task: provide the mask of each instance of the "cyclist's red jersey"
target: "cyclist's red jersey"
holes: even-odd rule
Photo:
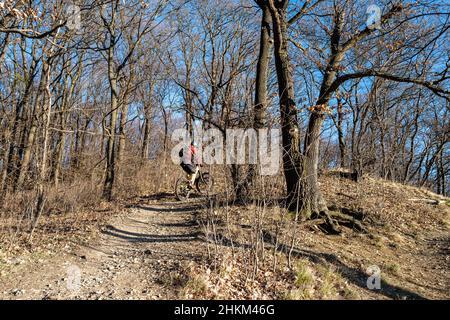
[[[191,145],[187,148],[187,154],[185,155],[183,155],[183,161],[184,163],[193,164],[201,164],[201,159],[199,155],[198,154],[198,150],[195,146]]]

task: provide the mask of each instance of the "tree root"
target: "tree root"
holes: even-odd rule
[[[336,211],[331,211],[327,209],[323,208],[320,212],[312,215],[311,218],[312,220],[305,222],[305,225],[310,226],[317,226],[326,233],[336,235],[342,232],[341,226],[347,227],[357,231],[367,233],[367,229],[362,223],[362,222],[349,215]]]
[[[361,232],[367,233],[367,229],[363,226],[362,222],[349,215],[339,212],[335,211],[331,211],[333,212],[330,212],[331,217],[340,224],[349,227],[358,231]]]
[[[319,216],[323,217],[325,220],[326,224],[326,228],[330,234],[334,234],[336,235],[341,233],[341,229],[340,229],[338,224],[336,223],[332,217],[332,216],[328,210],[327,208],[326,210],[319,211]]]
[[[342,225],[356,231],[367,233],[367,228],[363,225],[362,221],[365,217],[365,213],[343,208],[338,208],[334,206],[328,206],[325,200],[320,192],[316,192],[316,197],[307,199],[309,200],[301,206],[303,210],[300,210],[300,215],[307,220],[301,223],[311,227],[316,226],[326,233],[336,235],[342,233]],[[298,208],[295,208],[298,210],[293,211],[299,213]]]

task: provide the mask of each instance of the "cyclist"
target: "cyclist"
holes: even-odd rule
[[[181,159],[181,163],[180,164],[182,168],[188,175],[189,184],[192,189],[200,167],[202,165],[200,156],[199,156],[196,142],[191,142],[190,147],[184,148],[179,151],[179,155]],[[185,150],[188,152],[184,153],[184,151]]]

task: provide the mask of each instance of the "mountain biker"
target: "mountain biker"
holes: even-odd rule
[[[180,165],[184,171],[188,174],[188,178],[190,187],[193,187],[196,178],[199,170],[199,168],[202,164],[201,159],[198,153],[197,143],[191,142],[190,146],[182,149],[178,152],[181,159],[182,157]],[[186,154],[185,155],[184,150],[187,150]]]

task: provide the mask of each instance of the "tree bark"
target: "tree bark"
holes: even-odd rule
[[[259,53],[256,72],[255,96],[254,117],[254,128],[256,129],[263,128],[266,124],[266,119],[267,115],[266,112],[268,101],[267,101],[269,66],[271,55],[272,46],[271,31],[272,19],[269,8],[266,6],[262,6],[262,12],[261,29]]]
[[[343,125],[343,104],[341,100],[338,101],[337,112],[338,117],[337,121],[338,139],[339,146],[340,160],[340,166],[341,168],[345,168],[347,164],[346,161],[346,148],[344,136]]]
[[[288,207],[298,211],[299,189],[299,183],[302,169],[301,164],[300,138],[297,115],[297,110],[295,102],[292,75],[288,51],[288,42],[287,29],[288,25],[286,16],[287,12],[287,1],[274,3],[273,0],[269,0],[268,3],[272,18],[274,43],[274,49],[275,63],[278,82],[278,87],[280,107],[283,155],[283,167],[286,183]]]
[[[113,48],[110,47],[108,55],[108,75],[110,86],[110,109],[108,130],[107,134],[106,153],[106,170],[103,193],[103,197],[108,200],[112,200],[112,194],[115,177],[116,151],[115,153],[116,137],[116,128],[118,112],[118,80],[116,71],[114,67],[113,54]]]
[[[152,97],[154,85],[153,81],[151,81],[149,85],[149,93],[148,101],[144,102],[144,123],[143,142],[141,152],[141,159],[143,160],[148,159],[149,154],[150,132],[151,115],[152,105]]]
[[[126,136],[125,129],[127,120],[127,116],[129,107],[127,99],[125,98],[123,102],[123,104],[120,118],[119,129],[118,153],[117,159],[117,163],[119,167],[119,171],[121,170],[120,167],[122,166],[123,158],[125,152],[126,140]]]
[[[268,6],[261,6],[262,13],[258,61],[256,69],[255,97],[254,104],[254,111],[253,128],[256,129],[263,128],[266,124],[268,100],[268,85],[269,67],[273,40],[271,38],[272,18]],[[237,194],[238,197],[248,196],[250,187],[255,185],[258,171],[258,165],[250,165],[247,176],[240,190],[241,195]]]

